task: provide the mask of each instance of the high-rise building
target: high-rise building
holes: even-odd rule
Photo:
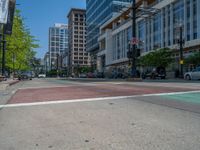
[[[86,46],[86,50],[92,54],[93,54],[91,59],[96,59],[92,57],[94,57],[99,49],[98,39],[100,28],[100,26],[113,17],[116,13],[120,12],[120,11],[123,7],[128,5],[133,0],[86,0],[86,4],[87,10],[86,15],[87,33],[87,38],[86,42],[87,42]]]
[[[72,8],[69,13],[68,15],[69,31],[68,40],[69,38],[69,58],[70,72],[76,74],[78,74],[77,70],[79,70],[79,67],[85,66],[89,66],[90,62],[89,59],[89,55],[86,51],[86,46],[85,48],[86,42],[86,10],[82,9]]]
[[[51,67],[51,71],[53,69],[61,69],[62,65],[62,59],[64,55],[65,57],[68,52],[68,25],[64,24],[58,24],[58,23],[51,27],[49,29],[49,54],[50,60],[49,62]]]

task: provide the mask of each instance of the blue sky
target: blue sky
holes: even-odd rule
[[[25,23],[27,27],[31,30],[31,34],[34,35],[39,42],[40,48],[36,49],[37,55],[37,57],[42,58],[43,58],[44,54],[48,51],[48,29],[49,27],[54,25],[54,23],[67,23],[67,15],[70,9],[73,8],[84,8],[86,7],[85,0],[17,0],[17,4],[19,4],[20,5],[16,7],[21,10],[22,14],[22,15],[25,19]]]

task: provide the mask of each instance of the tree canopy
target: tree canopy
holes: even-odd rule
[[[6,36],[7,45],[6,50],[6,67],[9,69],[13,70],[13,66],[15,70],[27,70],[31,69],[31,63],[36,53],[33,49],[39,47],[39,45],[34,43],[36,42],[35,37],[31,35],[30,31],[25,26],[24,21],[21,15],[19,10],[16,10],[14,20],[13,27],[13,31],[11,36]]]
[[[200,64],[200,52],[198,52],[194,53],[194,54],[189,56],[189,57],[185,59],[186,64],[192,64],[196,66],[199,66]]]
[[[138,63],[139,61],[139,65],[144,66],[149,66],[160,67],[158,66],[166,67],[170,64],[171,64],[173,60],[172,55],[172,51],[170,49],[166,48],[162,48],[162,49],[152,51],[145,55],[140,57]]]

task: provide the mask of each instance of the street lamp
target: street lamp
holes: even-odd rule
[[[57,78],[59,77],[59,54],[58,53],[56,54],[57,58],[57,62],[56,66]]]
[[[183,28],[184,30],[183,25],[181,22],[178,26],[179,30],[180,33],[178,39],[179,37],[178,41],[179,47],[179,51],[180,57],[179,57],[180,71],[180,76],[178,77],[183,78],[183,73],[184,61],[183,50],[183,46],[185,42],[185,40],[183,38]]]

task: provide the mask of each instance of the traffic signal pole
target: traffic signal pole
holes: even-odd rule
[[[133,0],[132,5],[132,38],[136,38],[136,4],[135,0]],[[132,74],[131,74],[133,78],[136,77],[136,44],[132,44],[132,64],[131,68]]]
[[[183,59],[183,43],[184,45],[183,35],[182,30],[183,32],[183,28],[181,25],[180,30],[180,42],[179,40],[180,48],[180,78],[183,78],[183,62],[184,64]]]

